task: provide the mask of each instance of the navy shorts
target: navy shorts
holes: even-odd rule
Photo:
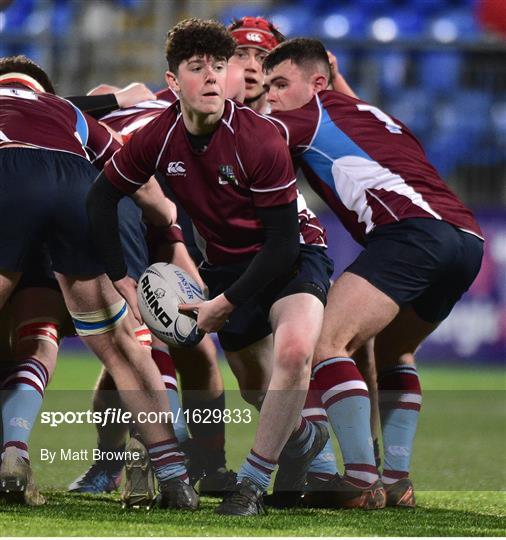
[[[356,259],[346,270],[362,277],[395,301],[401,308],[410,305],[422,320],[433,323],[440,322],[448,316],[456,303],[469,288],[480,270],[483,253],[483,241],[474,235],[464,232],[445,222],[428,218],[411,218],[392,224],[377,227],[368,237],[365,248]]]
[[[92,243],[85,203],[88,192],[98,173],[97,169],[83,158],[68,153],[21,148],[0,149],[0,221],[4,232],[0,238],[0,269],[24,273],[19,287],[41,286],[56,287],[52,270],[68,275],[81,275],[96,276],[105,272]],[[140,210],[130,198],[120,200],[118,211],[120,233],[129,275],[137,279],[148,265],[148,256]]]
[[[98,275],[103,273],[103,267],[92,246],[85,204],[87,193],[97,173],[96,169],[83,158],[68,153],[24,148],[9,148],[0,150],[0,221],[2,232],[0,239],[0,269],[21,272],[31,246],[46,244],[52,263],[53,270],[69,275]]]
[[[269,312],[272,305],[281,298],[298,293],[306,293],[313,294],[325,305],[334,265],[332,260],[326,255],[326,249],[318,246],[301,245],[300,254],[296,264],[290,273],[275,280],[240,306],[233,311],[228,321],[217,334],[224,351],[238,351],[273,333],[269,320]],[[250,264],[250,260],[235,264],[221,266],[202,263],[199,269],[202,278],[208,287],[211,299],[222,293],[239,278]]]

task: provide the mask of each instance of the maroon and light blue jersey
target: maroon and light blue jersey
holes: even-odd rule
[[[157,99],[145,101],[139,103],[132,107],[119,109],[108,114],[101,118],[100,121],[124,137],[125,142],[134,132],[143,127],[156,118],[167,108],[179,98],[171,89],[167,88],[162,91],[157,93]]]
[[[273,207],[290,203],[298,198],[296,181],[289,153],[277,127],[268,119],[262,117],[247,107],[226,100],[224,114],[205,151],[196,151],[190,143],[177,101],[145,127],[137,131],[124,146],[106,165],[104,171],[109,180],[119,189],[128,194],[133,193],[156,172],[162,175],[193,222],[196,242],[207,261],[212,264],[228,264],[248,258],[260,250],[264,241],[264,231],[255,211],[256,207]],[[298,199],[302,242],[325,246],[325,235],[323,229],[314,216]]]
[[[112,137],[110,133],[94,119],[81,111],[68,101],[52,94],[35,92],[22,84],[15,83],[0,84],[0,148],[8,144],[25,144],[38,148],[71,153],[82,157],[90,161],[100,169],[120,146]]]
[[[461,202],[428,161],[420,143],[405,125],[373,106],[359,100],[334,91],[322,91],[302,108],[290,111],[272,113],[271,118],[277,122],[281,132],[287,139],[291,153],[297,165],[301,167],[312,187],[336,214],[356,240],[363,243],[366,235],[373,231],[375,227],[410,218],[432,218],[444,221],[481,238],[482,233],[472,213]]]

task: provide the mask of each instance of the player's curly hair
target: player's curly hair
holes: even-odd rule
[[[16,56],[12,56],[0,58],[0,75],[16,72],[18,73],[22,73],[31,77],[41,84],[45,91],[54,94],[56,93],[52,83],[47,74],[40,66],[24,55],[20,55]]]
[[[318,39],[304,38],[296,38],[281,43],[272,50],[265,58],[263,64],[263,69],[265,73],[269,73],[274,67],[286,60],[290,60],[299,67],[309,71],[313,70],[316,65],[323,67],[327,76],[330,81],[331,70],[327,52],[323,44]]]
[[[167,35],[166,48],[166,56],[169,68],[173,73],[177,73],[177,70],[182,61],[187,60],[195,55],[209,55],[213,57],[227,60],[233,55],[236,45],[234,40],[227,30],[224,25],[214,20],[203,20],[195,18],[191,18],[182,21],[172,28]]]

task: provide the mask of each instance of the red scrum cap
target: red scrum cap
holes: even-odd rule
[[[268,52],[283,41],[282,36],[275,28],[272,23],[261,17],[243,17],[229,26],[229,30],[237,44],[237,47],[250,47],[259,49]]]

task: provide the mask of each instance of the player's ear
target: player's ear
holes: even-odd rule
[[[324,74],[318,73],[316,73],[312,75],[311,80],[311,84],[316,93],[317,93],[328,88],[328,78],[323,75]]]
[[[168,70],[165,73],[165,79],[167,84],[173,91],[177,92],[181,91],[180,90],[179,84],[177,80],[176,74]]]

